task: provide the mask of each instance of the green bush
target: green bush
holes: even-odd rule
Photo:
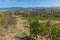
[[[40,23],[37,21],[31,21],[30,23],[31,33],[35,35],[37,35],[39,32],[40,27],[39,29],[40,26]]]
[[[55,27],[55,26],[51,28],[51,39],[54,40],[60,40],[60,28],[59,27]]]
[[[0,13],[0,22],[4,20],[3,19],[4,14],[2,13]]]
[[[33,21],[30,20],[30,32],[33,36],[41,35],[42,36],[48,36],[46,37],[52,40],[60,40],[60,28],[55,26],[56,25],[52,25],[50,20],[49,22],[48,20],[47,24],[42,24],[35,20],[31,20]]]

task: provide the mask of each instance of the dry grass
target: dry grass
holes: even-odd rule
[[[28,35],[29,35],[29,30],[28,25],[29,27],[27,20],[23,20],[19,17],[17,16],[16,18],[17,22],[16,20],[17,24],[14,26],[10,27],[6,29],[2,27],[0,27],[0,40],[16,40],[16,37],[22,37]],[[40,35],[39,40],[46,40],[46,38],[41,36]],[[60,21],[52,21],[53,25],[54,24],[60,23]],[[42,23],[43,22],[44,23],[48,21],[40,21],[42,20],[38,21]]]

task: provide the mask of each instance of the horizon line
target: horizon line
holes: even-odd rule
[[[41,6],[42,8],[45,7],[60,7],[60,6]],[[24,8],[32,8],[30,7],[35,8],[33,6],[29,7],[27,7],[25,6]],[[0,7],[1,8],[14,8],[12,7]],[[23,8],[23,6],[21,7]]]

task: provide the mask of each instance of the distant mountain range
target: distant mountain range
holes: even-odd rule
[[[60,7],[12,7],[8,8],[0,8],[0,10],[26,10],[37,9],[48,8],[60,8]]]
[[[11,7],[9,8],[0,8],[0,10],[27,10],[36,9],[40,9],[42,7]]]

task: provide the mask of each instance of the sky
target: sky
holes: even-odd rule
[[[13,7],[50,7],[55,6],[60,7],[60,0],[0,0],[0,8]]]

